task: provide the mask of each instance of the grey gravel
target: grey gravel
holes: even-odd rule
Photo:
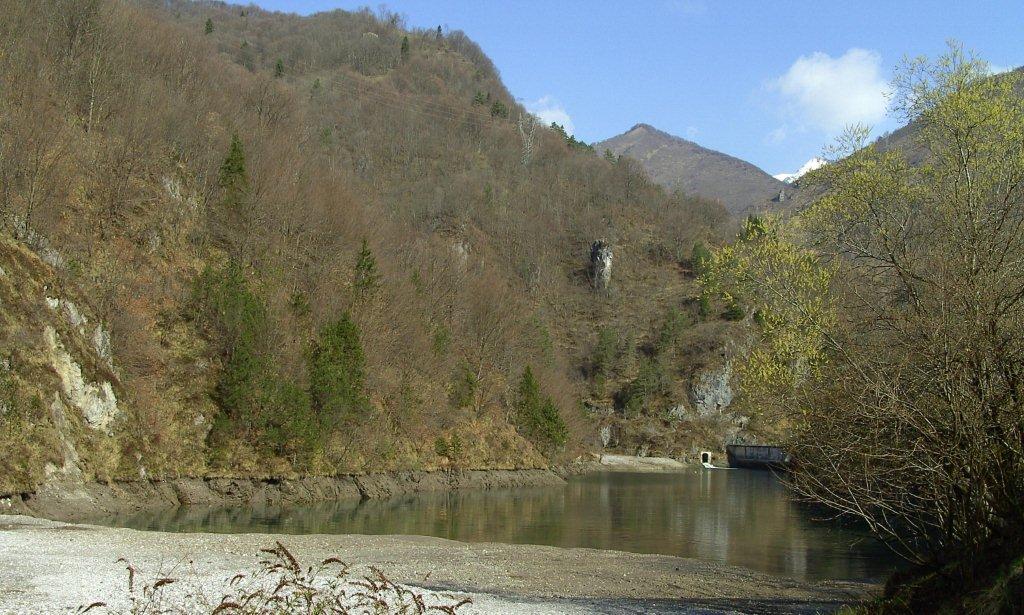
[[[183,579],[213,594],[233,575],[253,569],[259,550],[280,540],[305,564],[336,556],[359,567],[377,566],[396,582],[440,592],[471,596],[474,604],[459,613],[555,614],[598,613],[621,614],[658,613],[825,613],[868,597],[876,587],[857,583],[809,583],[701,560],[588,549],[567,549],[546,546],[468,543],[418,536],[308,535],[169,533],[62,523],[15,515],[0,516],[0,613],[67,613],[95,601],[123,604],[126,575],[119,558],[126,558],[148,578],[164,575]]]

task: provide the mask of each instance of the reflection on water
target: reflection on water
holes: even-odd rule
[[[142,529],[176,531],[359,534],[419,534],[465,541],[516,543],[608,549],[699,558],[807,579],[881,579],[896,566],[893,557],[884,547],[859,530],[813,519],[803,508],[793,503],[778,480],[769,472],[696,470],[686,473],[661,474],[601,473],[572,478],[565,487],[409,495],[388,500],[348,501],[289,507],[182,508],[99,519],[99,523]]]

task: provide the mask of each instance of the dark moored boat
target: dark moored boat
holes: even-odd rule
[[[740,467],[756,469],[776,469],[783,470],[790,466],[791,458],[780,447],[764,445],[740,445],[726,445],[726,452],[730,467]]]

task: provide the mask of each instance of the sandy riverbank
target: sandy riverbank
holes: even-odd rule
[[[124,606],[125,568],[115,560],[127,557],[146,580],[162,575],[189,580],[169,587],[201,587],[213,593],[235,574],[253,569],[258,551],[280,539],[306,564],[335,555],[360,567],[377,566],[398,583],[466,593],[475,603],[459,613],[751,613],[828,612],[865,596],[873,587],[854,583],[807,583],[699,560],[608,551],[489,543],[472,544],[427,537],[407,536],[216,534],[164,533],[68,524],[21,516],[0,516],[0,613],[65,613],[97,600]]]

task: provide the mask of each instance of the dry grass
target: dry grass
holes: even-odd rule
[[[314,565],[304,566],[282,543],[278,542],[273,547],[262,550],[254,571],[234,575],[219,588],[211,590],[202,587],[196,579],[171,577],[162,575],[143,581],[138,569],[125,559],[119,559],[127,568],[126,607],[112,607],[102,599],[78,608],[77,613],[122,613],[126,615],[181,615],[201,613],[221,615],[423,615],[430,613],[453,615],[473,601],[467,598],[459,599],[447,594],[425,594],[390,580],[381,570],[372,567],[366,574],[355,574],[352,566],[333,556]]]

